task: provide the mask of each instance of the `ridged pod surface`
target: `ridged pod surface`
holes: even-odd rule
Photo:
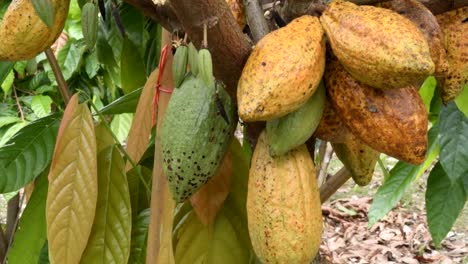
[[[265,131],[260,136],[253,155],[251,167],[249,173],[249,179],[247,199],[247,211],[249,232],[254,250],[262,263],[292,263],[296,264],[309,263],[317,254],[320,244],[322,228],[322,219],[321,206],[314,165],[306,146],[302,145],[284,155],[276,157],[270,156]]]
[[[52,45],[62,32],[68,13],[70,0],[51,0],[55,11],[54,20],[52,28],[48,28],[46,24],[38,16],[32,4],[31,0],[13,0],[9,6],[4,16],[0,26],[0,60],[13,61],[30,59],[42,52]]]
[[[220,101],[224,107],[230,122],[228,125],[221,116],[217,107],[215,89],[214,85],[208,86],[200,79],[189,75],[183,82],[180,88],[174,90],[168,105],[161,129],[161,142],[164,173],[167,177],[170,190],[176,202],[183,202],[205,184],[216,172],[221,164],[237,123],[235,118],[235,108],[232,103],[229,96],[222,87],[218,87]]]
[[[325,75],[326,84],[333,106],[343,122],[354,135],[374,149],[403,161],[413,164],[421,164],[425,159],[427,148],[427,133],[428,119],[424,104],[416,88],[412,87],[382,90],[374,89],[355,80],[341,65],[338,61],[332,61],[327,67]]]
[[[364,143],[351,133],[348,133],[343,143],[331,143],[336,155],[342,162],[346,168],[350,173],[355,183],[361,186],[365,186],[369,184],[372,179],[373,174],[376,163],[380,153],[376,151]]]
[[[267,122],[266,127],[267,139],[270,146],[270,151],[272,156],[282,155],[294,148],[295,148],[303,144],[309,139],[316,129],[321,119],[324,106],[325,98],[326,94],[324,86],[322,82],[312,97],[302,106],[297,110],[281,118],[273,120]]]
[[[387,8],[396,12],[407,18],[413,22],[415,26],[417,26],[424,35],[428,43],[432,59],[435,65],[435,69],[434,76],[445,76],[448,70],[448,65],[447,56],[445,51],[444,40],[442,32],[436,18],[429,9],[420,2],[416,0],[391,0],[380,4],[382,7]]]
[[[329,97],[327,96],[324,104],[324,108],[321,119],[313,135],[315,137],[322,140],[334,143],[343,143],[346,137],[349,132],[345,125],[342,122],[339,116],[330,101]]]
[[[318,18],[310,16],[303,16],[294,20],[286,26],[270,33],[258,42],[248,59],[244,68],[238,84],[237,97],[240,117],[245,121],[267,121],[281,117],[297,109],[310,98],[317,88],[322,77],[325,65],[325,50],[323,34]]]
[[[175,87],[177,88],[181,85],[187,70],[188,58],[189,48],[184,44],[177,48],[175,53],[174,56],[172,66],[172,73]]]
[[[372,87],[384,89],[405,87],[421,81],[434,72],[434,64],[431,58],[428,44],[423,34],[410,20],[390,10],[372,6],[359,6],[352,3],[340,0],[336,0],[328,4],[320,19],[330,42],[333,52],[346,69],[356,79]]]
[[[442,28],[445,36],[445,43],[449,64],[449,70],[441,89],[441,97],[444,102],[448,102],[457,97],[468,83],[468,7],[464,7],[441,14],[437,16],[438,21]]]

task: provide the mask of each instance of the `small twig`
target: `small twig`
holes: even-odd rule
[[[321,157],[322,162],[321,163],[320,168],[320,172],[318,178],[318,180],[319,186],[323,185],[326,180],[327,173],[330,162],[333,154],[333,150],[327,142],[325,142],[325,151]]]
[[[14,235],[20,220],[20,212],[22,205],[24,201],[25,195],[21,195],[19,191],[16,196],[11,199],[8,203],[7,218],[6,239],[8,239],[8,244],[3,261],[2,263],[6,263],[8,250],[9,250],[12,244]],[[12,204],[9,203],[11,202]]]
[[[264,16],[263,10],[258,0],[243,0],[245,11],[247,22],[248,23],[253,42],[256,43],[271,31],[266,20]]]
[[[208,27],[207,23],[204,23],[203,26],[203,39],[202,48],[203,48],[207,49],[208,47]]]
[[[67,105],[71,97],[71,95],[66,82],[60,69],[60,68],[51,48],[49,48],[45,50],[45,53],[50,64],[55,77],[57,81],[58,87],[61,95],[65,103]]]
[[[15,99],[18,109],[20,113],[20,117],[22,121],[25,121],[25,118],[24,113],[21,106],[18,96],[17,95],[16,88],[13,84],[13,91]]]
[[[322,205],[325,201],[326,201],[351,177],[351,174],[347,171],[345,167],[341,169],[320,187],[320,197]]]

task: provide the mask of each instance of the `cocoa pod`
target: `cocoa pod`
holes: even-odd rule
[[[342,162],[346,168],[350,173],[355,183],[361,186],[365,186],[369,184],[372,179],[373,174],[375,166],[379,157],[379,152],[373,149],[364,143],[351,133],[348,133],[343,143],[331,143],[336,155]]]
[[[270,33],[258,42],[249,57],[244,68],[238,84],[237,97],[240,117],[245,121],[267,121],[281,117],[297,109],[309,99],[317,88],[322,77],[325,63],[325,48],[323,34],[318,18],[310,16],[303,16],[294,20],[286,26]]]
[[[199,71],[198,70],[198,56],[199,58],[198,52],[193,43],[191,41],[188,46],[188,64],[190,68],[190,72],[195,76],[197,76]]]
[[[198,77],[200,78],[209,86],[213,84],[214,80],[213,70],[213,66],[211,54],[208,49],[204,48],[203,48],[199,51],[198,56]]]
[[[448,73],[445,79],[442,79],[442,83],[440,91],[443,102],[446,103],[456,98],[468,84],[468,33],[468,7],[464,7],[444,13],[437,16],[438,21],[443,30],[445,38],[445,43],[449,64],[449,68]]]
[[[431,57],[435,65],[434,75],[444,77],[448,70],[448,66],[447,55],[446,55],[442,32],[436,18],[429,9],[420,2],[416,0],[392,0],[381,3],[380,6],[394,11],[412,21],[420,30],[424,35],[429,45]]]
[[[357,81],[350,75],[338,61],[331,61],[327,66],[325,78],[331,101],[342,121],[352,133],[369,146],[378,151],[412,164],[421,164],[425,159],[427,148],[427,135],[428,117],[424,104],[415,87],[382,90],[373,88]]]
[[[350,2],[337,0],[328,4],[320,19],[330,42],[333,52],[346,69],[354,78],[367,85],[380,89],[399,88],[419,83],[434,72],[434,64],[431,58],[428,44],[425,37],[415,25],[408,19],[390,10],[372,6],[358,6]]]
[[[342,122],[336,111],[330,101],[329,97],[327,96],[325,101],[324,108],[321,119],[318,126],[313,135],[313,137],[326,141],[334,143],[343,143],[346,137],[349,132],[345,125]]]
[[[314,258],[318,251],[321,239],[322,225],[322,219],[321,206],[314,165],[306,146],[302,145],[284,155],[276,157],[271,157],[264,130],[260,136],[253,155],[249,176],[247,200],[247,212],[249,233],[254,250],[262,263],[293,263],[297,264],[308,263]]]
[[[188,48],[186,45],[182,45],[177,48],[175,53],[174,56],[172,66],[172,73],[175,87],[177,88],[180,87],[184,79],[186,73],[188,60]]]
[[[98,7],[93,3],[88,2],[82,8],[82,20],[81,18],[82,30],[83,36],[88,50],[92,50],[96,43],[98,35],[98,27],[99,23],[98,12]]]

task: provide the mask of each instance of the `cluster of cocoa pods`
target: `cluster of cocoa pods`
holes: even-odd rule
[[[426,158],[427,146],[428,112],[417,90],[428,76],[434,75],[438,79],[441,98],[444,103],[454,99],[462,90],[468,79],[468,34],[468,8],[462,8],[435,16],[423,5],[415,0],[392,0],[378,6],[359,6],[347,1],[336,0],[329,3],[319,18],[305,15],[295,19],[286,26],[271,32],[257,43],[247,61],[238,84],[237,95],[239,116],[244,122],[266,121],[266,129],[261,134],[254,152],[250,169],[247,207],[249,230],[255,252],[263,263],[309,263],[315,256],[319,248],[322,224],[319,193],[315,173],[314,164],[304,142],[312,137],[331,142],[334,150],[357,184],[366,186],[371,180],[378,157],[382,153],[411,164],[422,164]]]

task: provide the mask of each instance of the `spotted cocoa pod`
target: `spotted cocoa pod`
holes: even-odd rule
[[[253,155],[251,167],[249,173],[249,179],[247,199],[247,212],[249,233],[254,250],[262,263],[310,263],[317,253],[320,245],[322,226],[322,219],[321,206],[314,165],[307,148],[303,145],[281,156],[271,157],[266,138],[266,133],[262,132],[260,136]]]
[[[338,61],[331,61],[327,67],[325,78],[331,101],[342,121],[352,133],[369,146],[378,151],[412,164],[421,164],[425,159],[427,148],[427,135],[428,117],[424,104],[415,86],[397,89],[375,89],[356,80],[348,73]]]
[[[468,84],[468,33],[468,7],[464,7],[441,14],[436,17],[443,30],[445,38],[445,43],[449,64],[449,69],[446,78],[442,80],[441,93],[442,100],[446,103],[457,97]]]
[[[267,121],[281,117],[297,109],[309,99],[317,88],[322,77],[325,63],[325,49],[322,28],[317,17],[303,16],[294,20],[286,26],[270,33],[258,42],[247,61],[239,81],[237,93],[239,112],[240,117],[245,121]]]
[[[346,69],[355,78],[361,82],[373,87],[382,89],[406,87],[415,83],[419,83],[434,72],[434,64],[431,58],[428,44],[423,34],[410,20],[390,10],[372,6],[359,6],[343,0],[337,0],[328,4],[320,19],[330,42],[333,52]]]
[[[324,108],[321,119],[319,123],[317,128],[314,133],[313,136],[318,139],[334,143],[344,143],[346,136],[349,132],[345,125],[342,122],[340,118],[333,107],[328,96],[327,96],[325,101]]]

